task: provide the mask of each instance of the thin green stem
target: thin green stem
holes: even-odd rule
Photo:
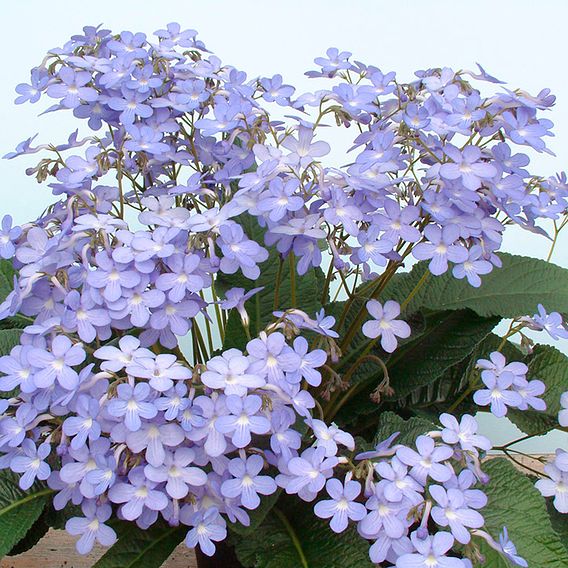
[[[284,264],[284,259],[280,256],[275,286],[274,294],[273,311],[275,311],[278,309],[279,301],[279,296]]]
[[[296,299],[296,275],[295,256],[293,252],[289,253],[290,272],[291,294],[291,308],[297,308]]]
[[[288,533],[297,552],[302,568],[309,568],[307,560],[298,537],[293,527],[287,518],[281,510],[277,507],[273,507],[273,511],[280,520]]]

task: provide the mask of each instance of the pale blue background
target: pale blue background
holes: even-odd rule
[[[305,70],[313,68],[313,60],[331,46],[352,52],[356,59],[379,66],[384,71],[395,70],[400,79],[409,80],[414,70],[440,66],[473,69],[476,61],[513,88],[520,87],[534,94],[549,86],[557,96],[557,104],[547,116],[555,123],[556,138],[547,140],[557,157],[540,154],[534,158],[532,171],[547,176],[568,167],[568,82],[566,78],[566,22],[568,18],[568,3],[562,0],[534,1],[509,0],[397,1],[347,0],[266,2],[243,1],[103,0],[88,3],[73,1],[18,0],[2,3],[2,31],[0,45],[3,60],[0,84],[0,156],[12,150],[20,141],[39,131],[39,142],[62,142],[78,124],[71,114],[60,112],[36,118],[43,106],[13,106],[15,84],[28,81],[30,68],[39,63],[48,49],[61,45],[85,25],[102,23],[116,33],[125,29],[150,33],[172,21],[179,21],[183,27],[197,29],[202,40],[226,63],[231,64],[253,76],[280,73],[301,92],[316,89],[315,83],[302,76]],[[2,183],[0,214],[11,213],[18,223],[34,219],[52,200],[49,190],[24,175],[24,169],[36,163],[36,156],[10,161],[0,160],[0,179]],[[546,258],[548,245],[544,238],[513,230],[506,239],[506,251]],[[516,438],[515,429],[507,421],[483,417],[483,430],[498,444]],[[546,452],[561,444],[568,448],[568,437],[556,434],[517,447],[529,452]],[[553,260],[568,268],[568,230],[560,239]]]

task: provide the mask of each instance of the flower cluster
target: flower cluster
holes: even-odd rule
[[[515,362],[507,363],[505,357],[497,351],[490,354],[490,360],[483,359],[477,360],[477,366],[481,371],[481,379],[485,387],[476,391],[473,398],[476,404],[480,406],[490,406],[491,413],[500,418],[506,415],[509,407],[517,408],[521,410],[526,410],[530,408],[540,411],[546,410],[546,403],[539,396],[545,392],[545,386],[543,382],[536,379],[528,381],[526,377],[529,368],[523,362]]]
[[[55,491],[54,506],[81,505],[83,516],[70,519],[66,525],[84,554],[97,542],[109,546],[117,537],[107,522],[113,514],[147,529],[159,519],[189,527],[185,543],[210,555],[227,535],[227,522],[249,524],[249,512],[279,488],[315,504],[314,512],[339,533],[353,520],[362,536],[371,541],[371,560],[400,566],[470,567],[464,548],[476,536],[523,567],[505,532],[500,545],[482,530],[485,495],[473,484],[486,481],[478,459],[489,447],[472,417],[441,416],[443,429],[418,438],[414,449],[388,441],[353,465],[354,437],[329,420],[319,402],[346,385],[332,368],[359,329],[390,354],[412,333],[397,302],[368,300],[369,322],[358,318],[339,346],[334,317],[322,310],[312,319],[296,303],[294,278],[316,268],[323,277],[324,301],[333,281],[374,283],[377,269],[390,276],[409,258],[428,261],[430,274],[451,273],[475,286],[501,262],[496,254],[508,223],[539,233],[538,219],[555,219],[568,205],[568,183],[564,175],[543,179],[528,172],[529,158],[516,147],[544,152],[552,123],[538,114],[555,103],[547,89],[535,97],[517,89],[483,97],[472,81],[501,83],[483,70],[455,72],[447,68],[419,71],[410,84],[374,67],[348,61],[352,54],[330,49],[308,76],[334,82],[329,88],[299,95],[278,76],[253,79],[210,54],[195,33],[172,22],[151,41],[143,34],[87,27],[32,70],[30,84],[18,85],[16,103],[54,99],[47,112],[69,110],[93,132],[82,139],[75,131],[64,144],[32,146],[34,138],[23,141],[7,158],[43,151],[46,156],[27,173],[48,184],[58,201],[34,222],[15,228],[7,215],[0,230],[0,257],[14,260],[14,289],[0,306],[0,320],[21,314],[31,321],[10,353],[0,358],[0,388],[10,398],[0,401],[0,467],[19,473],[22,490],[41,479]],[[475,401],[502,417],[509,407],[542,409],[543,383],[526,379],[527,367],[494,354],[479,363],[486,388],[475,393]],[[261,286],[247,291],[236,283],[257,279],[272,250],[278,256],[273,321],[239,349],[223,341],[234,309],[250,336],[249,300],[260,305]],[[340,169],[322,164],[331,147],[317,135],[329,119],[356,132],[350,163]],[[542,311],[532,324],[562,337],[566,332],[561,320]],[[284,263],[291,267],[291,305],[278,305]],[[284,111],[288,122],[273,118]]]

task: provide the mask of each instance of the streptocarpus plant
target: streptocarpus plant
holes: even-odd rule
[[[544,261],[498,253],[505,229],[512,226],[546,236],[547,221],[554,226],[553,242],[566,221],[568,186],[565,175],[543,178],[529,171],[529,152],[544,152],[552,123],[540,115],[555,103],[548,89],[534,96],[500,87],[489,97],[479,91],[501,82],[483,71],[424,70],[409,84],[332,48],[307,75],[322,81],[322,90],[300,95],[278,75],[252,80],[209,53],[193,32],[171,23],[151,41],[143,34],[88,27],[32,70],[31,85],[18,85],[18,103],[52,99],[48,112],[70,110],[82,123],[65,144],[33,146],[31,137],[6,158],[43,151],[43,159],[26,173],[49,185],[57,201],[35,221],[16,228],[5,215],[0,240],[4,300],[1,305],[0,500],[0,554],[25,550],[50,526],[64,527],[77,538],[77,551],[87,554],[96,542],[111,547],[95,566],[160,566],[179,541],[199,550],[202,565],[262,567],[359,567],[374,564],[404,568],[463,568],[486,565],[557,567],[568,564],[565,540],[568,505],[568,453],[562,449],[542,473],[519,461],[514,441],[499,448],[508,459],[483,461],[492,443],[477,433],[476,411],[510,417],[529,438],[567,425],[568,359],[552,347],[532,343],[525,330],[545,331],[555,339],[568,337],[561,314],[568,311],[568,271]],[[349,128],[350,152],[332,162],[325,127]],[[502,338],[492,332],[501,319],[511,322]]]

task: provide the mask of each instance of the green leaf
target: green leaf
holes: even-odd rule
[[[270,495],[261,497],[260,505],[255,509],[248,512],[250,520],[250,526],[245,526],[238,522],[229,524],[229,528],[232,532],[244,537],[252,533],[254,533],[263,522],[278,500],[282,490],[279,488],[276,492]]]
[[[490,477],[490,482],[482,488],[488,497],[488,505],[482,510],[488,532],[496,539],[505,525],[508,530],[510,538],[516,546],[518,552],[528,563],[529,567],[548,568],[566,568],[568,564],[568,552],[563,545],[559,536],[553,529],[546,507],[545,501],[528,477],[519,472],[508,460],[500,458],[489,460],[483,468]],[[494,568],[508,567],[509,565],[498,557],[497,553],[485,546],[481,547],[488,560],[482,565]]]
[[[246,538],[232,539],[240,562],[245,566],[251,568],[364,568],[373,566],[368,557],[369,544],[359,536],[353,527],[340,534],[333,533],[326,522],[314,516],[313,509],[297,499],[283,498],[266,518],[256,532]]]
[[[292,290],[290,272],[290,262],[286,259],[282,260],[275,247],[266,247],[269,252],[269,258],[260,265],[261,271],[259,278],[253,281],[243,276],[240,271],[231,275],[219,274],[216,282],[219,292],[223,292],[230,288],[240,287],[248,291],[254,288],[263,287],[263,289],[249,300],[245,306],[250,319],[249,327],[251,336],[255,337],[273,318],[276,284],[279,280],[277,310],[285,310],[293,307],[300,308],[311,316],[320,309],[323,290],[323,282],[325,278],[320,268],[308,270],[306,274],[300,276],[295,273],[295,286],[296,306],[292,301]],[[225,334],[224,349],[234,347],[242,349],[246,345],[247,339],[239,314],[234,310],[230,313]],[[239,217],[239,222],[250,239],[264,245],[264,229],[260,227],[254,218],[249,214]],[[280,279],[277,275],[281,269]]]
[[[394,443],[406,445],[413,445],[418,436],[437,429],[436,425],[428,420],[417,417],[412,417],[406,420],[397,414],[391,411],[387,411],[380,414],[374,441],[374,445],[386,439],[395,432],[400,432]]]
[[[8,554],[10,556],[21,554],[33,548],[47,533],[50,527],[47,521],[47,516],[45,510],[44,511],[30,528],[22,539],[12,548]]]
[[[21,329],[0,329],[0,356],[9,354],[12,348],[19,344],[20,338],[22,331]]]
[[[452,366],[467,358],[478,344],[488,335],[498,322],[497,318],[483,318],[468,309],[450,312],[434,313],[427,317],[426,331],[413,341],[409,342],[395,352],[388,363],[390,380],[390,385],[395,391],[394,397],[398,399],[404,397],[417,388],[430,384],[440,377]]]
[[[568,520],[565,514],[561,513],[554,507],[552,498],[546,498],[546,504],[550,519],[553,528],[559,536],[561,541],[564,545],[568,551]]]
[[[543,345],[536,345],[532,354],[523,360],[529,369],[528,379],[539,379],[545,383],[546,389],[542,397],[545,401],[547,406],[544,412],[532,410],[521,411],[512,409],[508,416],[524,433],[534,435],[543,434],[558,427],[558,413],[561,409],[560,400],[562,393],[568,391],[568,358],[554,347]]]
[[[15,272],[13,267],[11,261],[2,259],[0,261],[0,302],[4,301],[7,296],[13,289],[13,279]]]
[[[54,492],[42,484],[36,483],[26,491],[21,490],[18,485],[19,477],[8,470],[1,470],[0,475],[0,558],[6,555],[26,534],[40,516],[48,500],[49,495]]]
[[[437,277],[430,277],[426,285],[420,288],[406,308],[408,314],[425,307],[434,310],[452,310],[468,308],[483,316],[515,317],[534,314],[537,310],[537,305],[541,302],[548,311],[568,312],[568,270],[548,262],[532,258],[503,253],[499,255],[503,263],[502,268],[496,268],[489,274],[483,277],[481,287],[475,289],[464,280],[458,280],[449,272]],[[407,298],[427,269],[427,263],[421,261],[408,273],[399,273],[392,278],[382,295],[382,299],[392,299],[402,302]]]
[[[138,528],[134,523],[122,524],[117,542],[94,564],[93,568],[158,568],[164,563],[184,537],[187,532],[187,528],[179,527],[171,527],[163,524],[155,525],[146,530]]]

